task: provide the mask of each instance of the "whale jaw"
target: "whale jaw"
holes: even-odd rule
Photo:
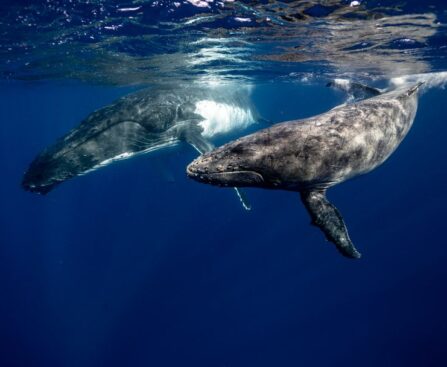
[[[262,175],[254,171],[240,170],[233,171],[211,172],[203,171],[199,170],[195,167],[193,161],[187,168],[187,176],[199,182],[213,185],[227,187],[227,186],[236,187],[234,186],[241,187],[254,186],[262,184],[264,180]]]

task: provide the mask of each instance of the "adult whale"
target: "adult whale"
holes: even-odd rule
[[[209,151],[213,148],[211,140],[216,136],[233,132],[261,120],[250,102],[248,89],[230,85],[218,87],[190,86],[167,86],[142,90],[119,99],[115,102],[90,114],[83,122],[38,155],[30,165],[23,178],[22,187],[28,191],[45,194],[61,183],[73,177],[85,174],[114,162],[175,145],[183,141],[188,143],[201,153]],[[245,208],[249,210],[249,205],[241,192],[236,188],[237,193]]]
[[[351,258],[359,258],[360,254],[353,245],[340,212],[326,197],[326,190],[332,186],[355,176],[367,173],[382,164],[396,149],[408,132],[415,118],[418,102],[417,92],[421,83],[382,93],[377,90],[373,92],[376,96],[355,103],[342,105],[320,115],[306,119],[285,122],[238,139],[199,157],[186,168],[188,176],[198,181],[220,186],[255,187],[287,190],[300,192],[302,201],[312,219],[312,223],[321,229],[329,241],[333,242],[342,254]]]

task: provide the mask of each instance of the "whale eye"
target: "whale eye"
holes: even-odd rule
[[[243,145],[238,145],[234,146],[231,150],[232,153],[239,154],[244,153],[246,150]]]

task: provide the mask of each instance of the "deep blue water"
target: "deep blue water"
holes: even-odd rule
[[[308,367],[447,366],[447,248],[444,233],[447,199],[445,138],[447,134],[445,77],[422,94],[413,128],[395,153],[377,170],[329,189],[328,197],[342,212],[351,236],[363,257],[356,261],[343,258],[310,221],[297,193],[251,189],[245,190],[254,209],[245,212],[231,190],[202,185],[186,177],[185,168],[198,154],[187,144],[117,163],[64,183],[44,197],[24,191],[19,183],[33,158],[93,112],[142,87],[186,83],[253,85],[251,100],[263,118],[274,123],[316,115],[347,101],[344,94],[324,86],[336,76],[384,88],[392,77],[447,71],[447,10],[443,1],[425,2],[362,1],[353,7],[350,1],[190,1],[50,0],[2,1],[0,15],[0,367],[97,367],[101,366],[208,367]],[[219,138],[216,145],[263,127],[266,123]]]
[[[445,188],[445,90],[433,89],[422,96],[415,125],[397,152],[378,170],[330,189],[330,197],[343,213],[354,241],[365,256],[357,262],[341,257],[316,228],[312,227],[296,193],[247,190],[254,209],[246,213],[235,199],[232,190],[205,186],[187,179],[183,169],[197,154],[186,145],[151,156],[125,161],[68,182],[44,198],[22,191],[18,183],[31,158],[90,112],[131,89],[43,83],[9,84],[1,87],[1,151],[0,270],[1,366],[327,366],[443,366],[446,362],[447,299],[445,290],[447,250],[443,233],[447,195]],[[324,87],[289,84],[258,85],[253,97],[264,116],[279,120],[312,115],[340,103],[342,96]],[[174,180],[165,180],[156,169],[160,162],[171,170]]]

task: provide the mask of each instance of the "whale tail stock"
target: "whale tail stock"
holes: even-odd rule
[[[312,224],[320,228],[330,242],[334,243],[341,254],[347,257],[356,259],[361,257],[361,255],[356,249],[349,237],[347,229],[343,219],[339,211],[326,197],[326,191],[316,190],[304,191],[300,193],[303,204],[311,216]]]

